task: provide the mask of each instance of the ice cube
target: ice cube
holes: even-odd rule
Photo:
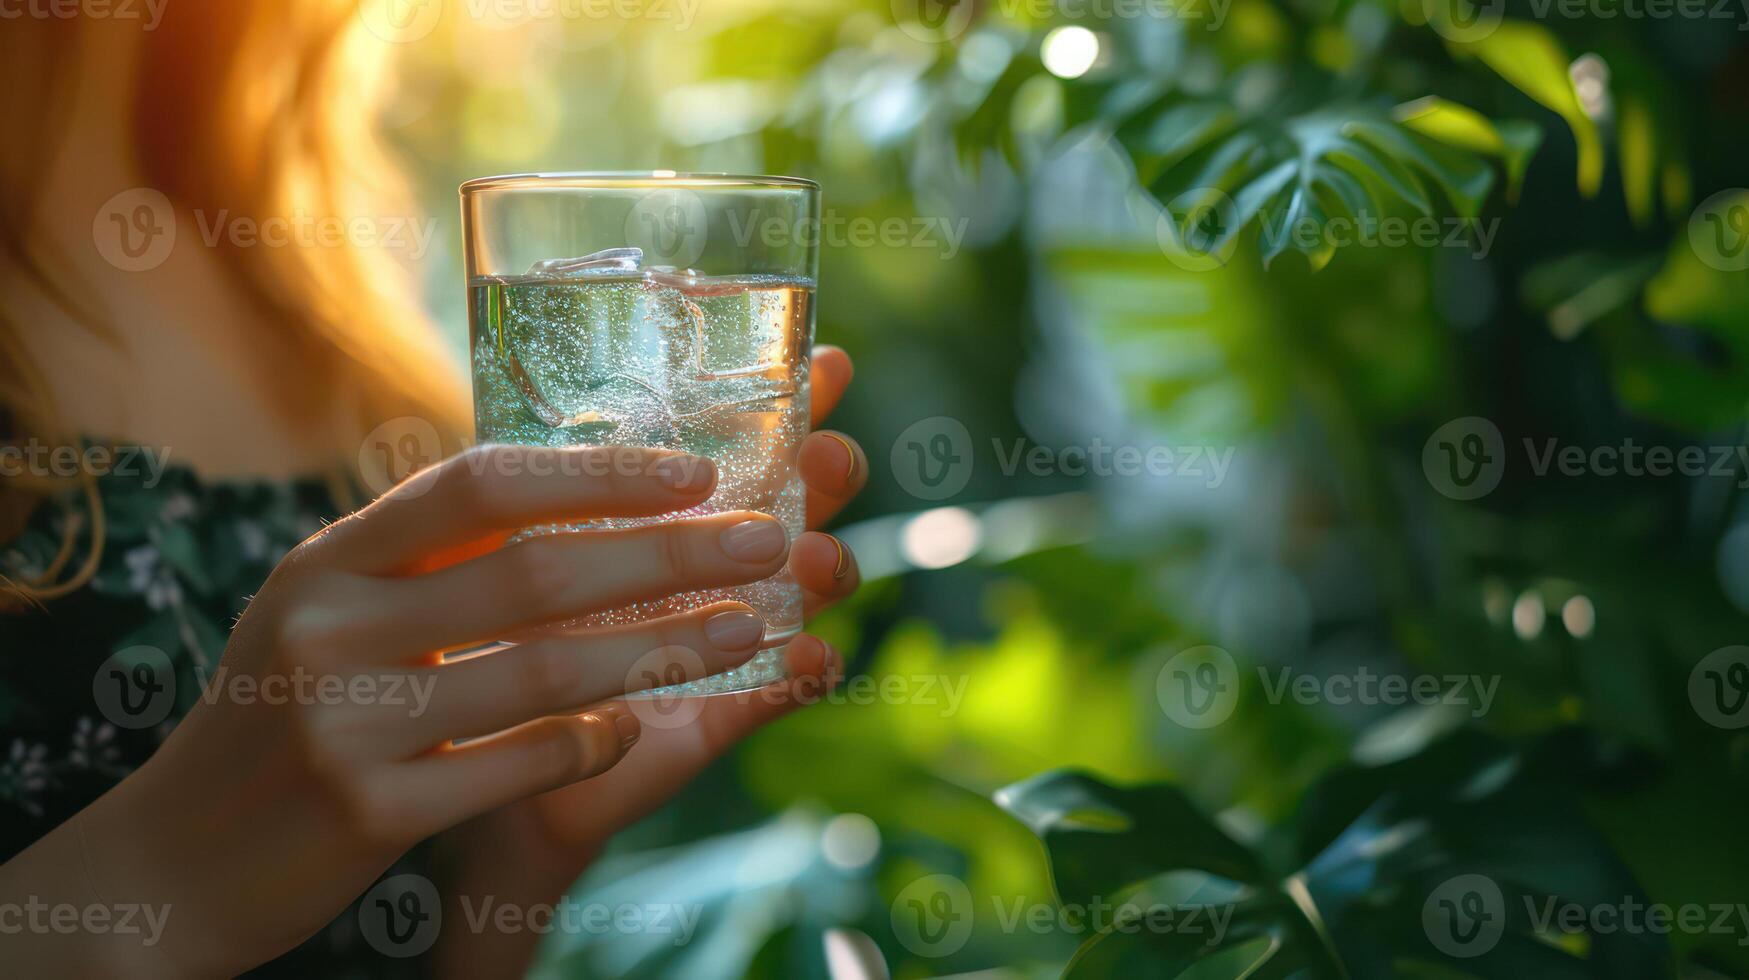
[[[578,278],[635,274],[639,273],[643,255],[642,249],[637,247],[617,247],[601,250],[581,257],[545,259],[532,264],[527,274],[536,277],[549,277]]]

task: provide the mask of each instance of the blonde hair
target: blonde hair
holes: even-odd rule
[[[163,6],[156,29],[141,32],[128,134],[142,181],[181,207],[256,220],[409,215],[399,181],[374,132],[374,108],[390,48],[364,30],[356,0],[182,0]],[[282,331],[308,356],[297,368],[314,384],[344,396],[333,421],[337,464],[347,459],[369,427],[412,414],[459,438],[467,422],[466,389],[416,299],[409,272],[395,254],[375,248],[243,248],[219,245],[225,267],[261,310],[260,329]],[[36,288],[96,335],[113,340],[122,328],[94,315],[77,301],[79,286],[49,273],[57,264],[32,233],[31,189],[50,160],[65,113],[58,113],[55,97],[77,84],[84,26],[73,20],[43,18],[14,22],[0,40],[9,85],[0,95],[9,138],[0,158],[0,270],[11,293],[22,285]],[[52,396],[22,342],[25,326],[15,312],[0,308],[0,440],[76,444],[79,433],[63,432]],[[78,588],[96,570],[102,545],[102,509],[95,480],[82,476],[88,519],[69,522],[58,561],[30,582],[9,582],[13,600],[42,601]],[[26,494],[0,494],[0,543],[20,527],[44,490],[25,486]],[[81,531],[90,541],[81,561],[71,561]]]

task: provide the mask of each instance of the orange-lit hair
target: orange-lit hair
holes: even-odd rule
[[[158,26],[141,34],[138,75],[131,86],[131,140],[142,181],[185,208],[255,219],[411,215],[374,130],[374,109],[391,48],[365,32],[355,0],[178,0],[164,5]],[[375,248],[241,248],[221,246],[224,264],[263,312],[253,329],[278,331],[298,339],[308,358],[296,368],[336,398],[333,426],[336,465],[354,456],[364,431],[387,419],[415,414],[456,435],[467,425],[466,389],[414,296],[410,273],[394,254]],[[126,332],[126,323],[106,322],[78,301],[81,286],[49,271],[61,267],[33,234],[32,194],[65,121],[61,96],[79,83],[84,26],[72,19],[23,19],[10,23],[0,40],[6,86],[0,97],[8,140],[0,153],[0,272],[7,296],[24,287],[42,292],[98,337],[114,338]],[[79,434],[62,431],[55,406],[21,339],[30,327],[0,297],[0,439],[75,445]],[[88,521],[73,522],[59,560],[40,581],[9,583],[13,599],[41,600],[65,593],[90,578],[100,552],[102,510],[94,481],[85,477]],[[0,543],[14,533],[45,487],[19,494],[20,480],[0,494]],[[76,562],[77,535],[90,541]]]

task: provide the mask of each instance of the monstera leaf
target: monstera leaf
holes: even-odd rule
[[[1638,888],[1562,784],[1573,749],[1555,742],[1517,750],[1464,731],[1395,763],[1334,771],[1308,793],[1293,820],[1254,841],[1238,842],[1170,786],[1114,788],[1080,772],[1048,774],[1000,791],[995,800],[1041,837],[1064,906],[1105,898],[1119,909],[1107,927],[1085,941],[1067,967],[1067,977],[1380,978],[1652,977],[1668,974],[1669,953],[1662,936],[1602,930],[1573,937],[1548,929],[1550,908],[1643,905]]]
[[[1515,194],[1542,136],[1539,128],[1525,121],[1494,122],[1463,106],[1430,96],[1395,108],[1381,99],[1335,98],[1308,111],[1290,111],[1285,103],[1241,110],[1237,88],[1194,97],[1155,77],[1114,77],[1059,82],[1047,75],[1036,57],[1016,56],[957,120],[952,131],[962,160],[973,165],[987,152],[999,152],[1018,168],[1027,164],[1026,143],[1076,129],[1110,133],[1131,155],[1140,182],[1164,204],[1173,221],[1164,232],[1188,253],[1224,258],[1242,233],[1256,227],[1265,265],[1290,249],[1305,255],[1319,269],[1335,254],[1330,236],[1321,232],[1332,218],[1382,218],[1403,206],[1420,213],[1476,217],[1495,184],[1494,160],[1504,167],[1509,191]],[[953,100],[943,100],[944,112],[960,112]]]

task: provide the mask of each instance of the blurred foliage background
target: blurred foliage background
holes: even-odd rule
[[[1746,976],[1749,928],[1638,935],[1537,931],[1517,901],[1738,903],[1749,885],[1745,736],[1702,716],[1689,684],[1710,652],[1744,641],[1749,569],[1742,446],[1749,398],[1749,273],[1732,263],[1749,218],[1749,186],[1749,49],[1742,10],[1634,19],[1612,0],[1580,10],[1516,0],[1473,9],[1466,0],[1183,0],[1133,7],[1081,3],[656,0],[604,14],[582,6],[450,3],[433,34],[396,48],[398,92],[384,119],[442,233],[422,267],[433,310],[464,345],[455,185],[483,173],[647,169],[797,174],[824,185],[828,221],[903,219],[931,232],[905,244],[828,241],[821,258],[818,338],[852,351],[859,377],[833,424],[862,440],[875,475],[844,523],[872,579],[856,599],[817,622],[852,664],[846,692],[767,731],[623,840],[575,889],[588,899],[700,905],[699,937],[563,935],[546,944],[541,976],[825,977],[824,932],[852,928],[870,937],[894,975],[1284,976]],[[1130,895],[1227,902],[1239,910],[1223,947],[1077,924],[1006,928],[993,908]],[[1344,704],[1267,696],[1282,667],[1310,677],[1473,675],[1498,681],[1491,706]],[[1121,477],[1004,469],[1015,440],[1025,447],[1205,447],[1231,456],[1227,472]],[[1467,872],[1487,875],[1507,894],[1506,938],[1482,956],[1445,956],[1422,919],[1431,890]],[[1535,473],[1531,457],[1552,439],[1560,446],[1718,446],[1729,456],[1718,472],[1686,476]],[[907,428],[944,416],[971,435],[970,482],[946,500],[919,500],[894,473]],[[1471,501],[1441,491],[1435,431],[1474,416],[1499,429],[1506,463],[1499,487]],[[1207,644],[1232,657],[1232,716],[1205,728],[1174,720],[1171,658]],[[1493,232],[1432,245],[1329,242],[1280,232],[1360,212]],[[902,921],[922,878],[963,882],[971,929],[934,944]]]

